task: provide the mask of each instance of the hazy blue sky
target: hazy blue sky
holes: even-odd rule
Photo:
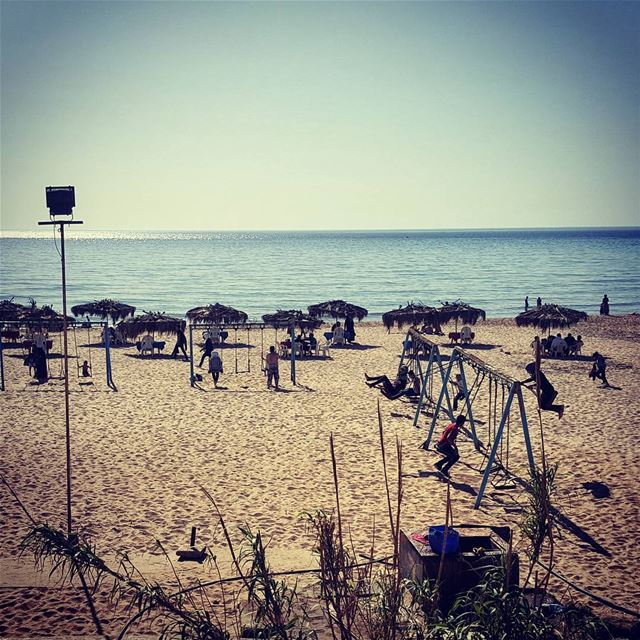
[[[88,229],[326,229],[638,225],[640,216],[640,2],[352,2],[9,2],[1,1],[2,78],[1,125],[2,229],[30,229],[45,216],[44,186],[75,184],[79,213]]]

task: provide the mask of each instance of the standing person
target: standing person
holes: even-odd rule
[[[600,315],[609,315],[609,300],[607,295],[605,294],[603,297],[600,307]]]
[[[526,296],[524,302],[524,311],[527,312],[529,308],[529,300],[528,296]]]
[[[466,396],[463,385],[462,376],[461,374],[455,374],[455,381],[452,381],[452,385],[454,386],[457,391],[454,397],[453,402],[453,411],[457,411],[458,404],[460,400],[465,400]]]
[[[214,347],[213,342],[209,334],[207,337],[202,350],[203,354],[200,361],[198,366],[201,368],[206,358],[211,356]]]
[[[352,315],[347,315],[345,319],[344,326],[344,330],[345,340],[349,343],[355,342],[355,329],[353,317]]]
[[[460,458],[456,443],[456,439],[460,429],[466,421],[465,415],[458,415],[455,421],[449,424],[443,431],[434,449],[445,456],[433,465],[448,479],[450,469]]]
[[[594,361],[591,372],[589,373],[589,377],[595,382],[596,379],[601,379],[603,386],[608,387],[610,386],[606,377],[606,362],[604,357],[596,351],[593,353],[592,357]]]
[[[537,369],[534,361],[526,365],[525,369],[530,376],[527,380],[522,381],[521,384],[525,386],[529,383],[533,382],[532,386],[526,388],[534,389],[538,378],[540,387],[540,408],[544,410],[552,411],[558,414],[558,418],[562,418],[564,411],[564,405],[552,404],[558,393],[543,373]]]
[[[542,305],[542,300],[540,296],[538,296],[536,302],[537,308],[540,309]]]
[[[186,360],[188,359],[187,350],[186,352],[187,340],[184,332],[180,327],[177,331],[177,335],[176,344],[171,355],[174,359],[177,358],[178,353],[179,349],[183,354]]]
[[[266,357],[267,373],[267,388],[270,389],[273,383],[275,386],[275,391],[279,390],[279,357],[274,346],[270,346],[269,351]]]
[[[216,387],[219,379],[220,374],[223,373],[223,363],[221,358],[217,351],[213,351],[210,356],[209,365],[209,372],[211,373],[214,383],[214,387],[218,388]]]

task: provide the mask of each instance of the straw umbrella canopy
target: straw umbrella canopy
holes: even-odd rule
[[[552,304],[544,304],[539,308],[535,308],[519,314],[515,319],[518,326],[528,326],[539,327],[543,330],[548,330],[549,334],[552,328],[561,328],[570,326],[587,319],[588,315],[584,312]]]
[[[34,325],[54,331],[59,331],[63,329],[64,323],[64,316],[60,313],[56,311],[49,305],[37,306],[34,301],[30,307],[26,308],[24,312],[20,314],[18,320],[30,325]],[[75,319],[67,315],[67,324],[75,324]]]
[[[185,324],[184,320],[167,315],[163,312],[152,312],[144,311],[143,315],[128,318],[119,323],[118,328],[125,339],[134,338],[144,334],[153,334],[157,333],[170,334],[176,334],[180,330],[184,330]]]
[[[395,323],[400,330],[405,325],[413,325],[421,323],[430,325],[435,328],[439,328],[440,321],[438,312],[435,308],[420,304],[416,304],[412,302],[403,307],[386,312],[382,316],[382,322],[389,332]]]
[[[368,310],[364,308],[347,302],[343,300],[331,300],[325,302],[309,306],[308,311],[311,316],[318,317],[328,316],[336,318],[356,317],[359,321],[368,315]]]
[[[19,320],[21,315],[28,311],[28,307],[25,306],[18,303],[14,303],[13,298],[0,301],[0,322],[5,321],[14,321]]]
[[[304,313],[300,310],[278,310],[273,314],[266,314],[262,316],[264,322],[276,328],[287,328],[293,325],[305,330],[310,329],[318,329],[324,322],[320,319]]]
[[[465,324],[475,325],[479,319],[486,320],[486,312],[479,308],[475,308],[461,301],[456,301],[452,303],[446,303],[437,309],[438,310],[442,324],[445,324],[452,320],[455,320],[455,328],[456,332],[459,319]]]
[[[191,309],[187,311],[186,316],[195,324],[244,324],[248,319],[248,315],[244,312],[229,306],[223,305],[219,303],[197,307]]]
[[[123,320],[129,316],[133,316],[135,312],[135,307],[112,299],[103,299],[92,302],[76,305],[71,308],[72,313],[76,316],[86,316],[84,315],[99,317],[103,319],[110,318],[114,324],[121,320]]]

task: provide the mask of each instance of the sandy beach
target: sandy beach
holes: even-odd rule
[[[238,527],[247,524],[263,533],[278,569],[310,567],[312,539],[299,514],[334,507],[329,436],[334,435],[343,513],[356,548],[368,549],[375,520],[380,554],[388,550],[387,516],[376,412],[380,400],[391,474],[395,474],[395,437],[402,443],[404,484],[402,527],[411,531],[444,520],[446,485],[432,474],[436,453],[419,450],[428,421],[422,416],[418,430],[412,426],[413,406],[402,400],[390,401],[364,384],[364,372],[396,374],[404,331],[387,332],[380,323],[366,322],[356,325],[358,346],[332,349],[328,359],[306,359],[297,363],[298,387],[288,381],[288,361],[281,365],[282,392],[269,391],[260,368],[260,335],[252,331],[250,354],[251,372],[234,374],[235,351],[223,350],[225,372],[216,391],[208,374],[195,390],[189,383],[189,364],[166,357],[140,358],[134,347],[112,349],[113,376],[118,392],[105,386],[102,350],[92,349],[93,385],[80,385],[72,360],[71,404],[74,522],[90,532],[99,552],[109,557],[126,550],[141,560],[151,573],[168,584],[175,582],[156,545],[158,539],[170,553],[188,546],[190,527],[198,526],[198,542],[225,556],[223,539],[213,508],[199,487],[204,486],[217,500],[236,543],[240,538]],[[555,386],[567,411],[561,420],[549,413],[543,414],[546,454],[559,465],[555,503],[562,514],[556,548],[556,568],[561,574],[587,590],[634,610],[640,601],[640,491],[638,487],[637,432],[640,421],[640,316],[591,318],[570,330],[584,338],[584,355],[596,350],[607,356],[610,390],[589,380],[590,361],[544,359],[543,370]],[[35,519],[61,526],[65,518],[64,398],[61,380],[33,387],[17,350],[5,350],[6,392],[0,394],[2,471]],[[4,487],[0,507],[0,636],[9,637],[92,635],[93,627],[79,590],[58,588],[53,580],[33,571],[30,557],[17,558],[18,545],[30,523]],[[521,490],[489,487],[480,511],[472,508],[480,484],[482,456],[465,437],[459,444],[463,460],[452,471],[453,513],[456,522],[516,525],[518,515],[512,507],[524,498]],[[531,358],[530,344],[536,330],[517,328],[511,319],[478,322],[473,354],[520,380],[527,377],[523,367]],[[523,438],[514,419],[510,447],[512,472],[522,478],[528,473]],[[622,618],[554,580],[551,588],[559,599],[575,598],[608,618]],[[540,453],[540,435],[534,394],[524,393],[536,459]],[[106,598],[98,597],[98,606],[110,634],[117,635],[124,618],[109,611]],[[206,565],[184,565],[179,569],[185,580],[209,578],[213,571]],[[473,414],[483,420],[488,406],[486,387],[479,392]],[[598,499],[582,485],[603,482],[611,494]],[[239,368],[246,368],[247,348],[238,352]],[[445,354],[450,352],[446,338],[436,338]],[[265,331],[265,345],[273,343],[273,331]],[[166,354],[175,340],[168,336]],[[447,424],[443,415],[437,431]]]

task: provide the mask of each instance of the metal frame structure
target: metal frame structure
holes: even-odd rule
[[[417,426],[420,415],[427,395],[430,379],[436,375],[436,368],[439,373],[442,384],[444,385],[444,379],[445,375],[444,364],[440,354],[438,345],[413,328],[410,328],[406,335],[403,345],[399,368],[403,365],[407,356],[411,361],[415,361],[417,369],[421,379],[421,390],[413,422],[413,426]],[[448,394],[446,396],[448,407],[448,415],[453,415]],[[423,371],[420,357],[427,358],[427,364],[425,370]]]
[[[4,321],[0,323],[0,391],[6,391],[6,385],[4,369],[4,351],[6,347],[3,342],[3,328],[19,327],[47,328],[48,321]],[[89,321],[90,328],[102,327],[104,339],[106,382],[108,387],[114,391],[118,391],[113,379],[108,326],[108,322],[104,321]],[[87,328],[87,323],[86,321],[81,324],[75,324],[71,327],[74,331],[79,328]],[[66,369],[68,358],[68,354],[65,358],[64,368]],[[61,321],[53,321],[50,323],[58,323]]]
[[[189,343],[190,383],[192,387],[196,387],[196,376],[194,360],[195,357],[193,332],[196,330],[206,331],[212,329],[237,331],[243,329],[250,331],[254,329],[258,329],[262,331],[266,329],[274,329],[277,335],[278,327],[265,323],[250,322],[242,323],[218,324],[217,323],[195,323],[189,324]],[[296,385],[296,364],[295,349],[292,348],[290,359],[290,375],[292,383]],[[288,333],[293,344],[295,337],[295,326],[291,325],[288,329]],[[246,372],[250,372],[250,361]],[[245,373],[240,371],[236,373]]]
[[[465,396],[466,412],[475,446],[479,449],[481,444],[476,434],[474,418],[472,412],[472,405],[475,398],[470,398],[469,388],[467,384],[464,368],[465,363],[471,367],[478,375],[482,373],[490,379],[508,389],[508,394],[501,413],[499,426],[496,431],[486,465],[474,508],[479,508],[488,482],[514,399],[517,400],[522,426],[529,467],[534,470],[535,466],[524,401],[520,382],[508,375],[501,372],[479,358],[466,352],[459,347],[455,347],[452,352],[431,423],[428,436],[423,446],[428,449],[432,438],[439,412],[446,396],[449,409],[448,414],[453,419],[447,387],[454,367],[457,363],[461,377],[462,385]]]

